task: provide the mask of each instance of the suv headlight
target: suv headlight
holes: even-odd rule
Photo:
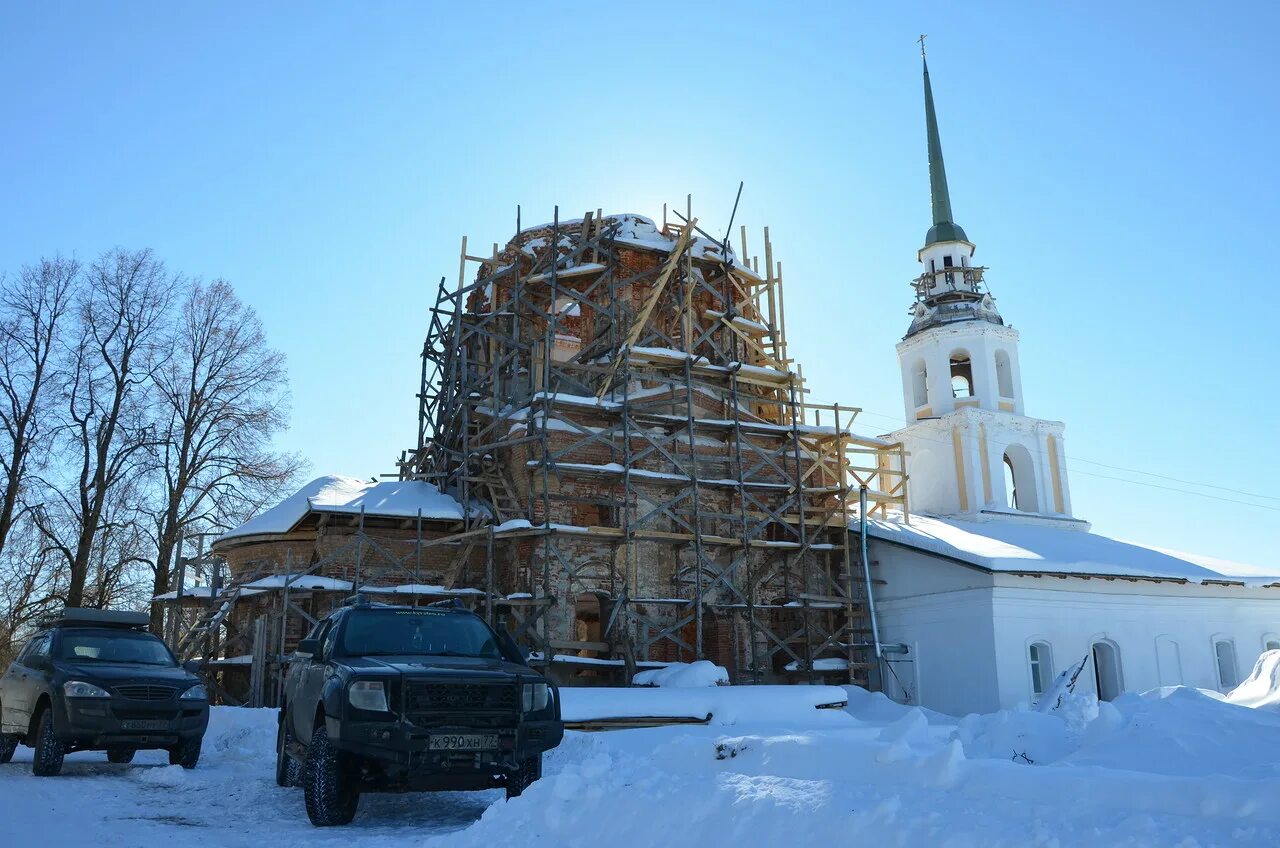
[[[351,706],[357,709],[372,711],[385,712],[389,710],[384,683],[380,681],[354,681],[348,689],[348,700]]]
[[[85,698],[108,698],[112,696],[104,689],[88,682],[72,680],[63,684],[63,689],[64,695],[68,697]]]
[[[541,711],[547,707],[549,698],[549,686],[544,682],[538,683],[527,683],[522,685],[522,706],[525,713]]]
[[[207,690],[203,684],[197,684],[192,686],[182,693],[179,700],[208,700]]]

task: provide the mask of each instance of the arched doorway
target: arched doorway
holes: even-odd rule
[[[1122,694],[1123,688],[1119,652],[1118,648],[1113,642],[1102,640],[1092,644],[1092,653],[1096,690],[1099,700],[1110,701]]]

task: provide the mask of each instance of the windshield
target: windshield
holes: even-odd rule
[[[499,658],[500,654],[492,633],[484,623],[472,616],[438,610],[423,609],[419,610],[357,610],[347,616],[341,646],[342,654],[356,656],[383,655],[436,655]]]
[[[158,638],[150,634],[130,631],[108,630],[62,630],[59,636],[59,659],[81,663],[91,662],[137,664],[172,667],[177,663],[166,647]]]

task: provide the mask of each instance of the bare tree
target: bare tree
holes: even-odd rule
[[[51,386],[57,388],[57,349],[80,269],[77,261],[56,257],[23,268],[16,279],[0,282],[0,440],[4,449],[0,452],[0,472],[3,476],[3,495],[0,499],[0,554],[4,550],[15,520],[33,458],[43,450],[53,431],[46,415]]]
[[[49,546],[30,518],[26,516],[15,521],[12,526],[6,551],[0,558],[0,667],[6,667],[13,658],[26,631],[40,615],[54,607],[59,593],[59,583],[66,577],[62,558]]]
[[[156,392],[161,479],[155,521],[157,540],[153,590],[156,595],[169,591],[180,541],[193,527],[224,527],[249,504],[256,505],[291,483],[303,464],[298,457],[271,451],[271,439],[288,425],[288,385],[284,355],[268,346],[261,323],[253,310],[241,302],[228,282],[217,280],[207,285],[199,283],[187,287],[152,374]],[[153,607],[152,629],[161,633],[161,612]]]
[[[41,531],[67,562],[66,606],[82,606],[96,542],[114,527],[104,522],[114,491],[124,480],[134,481],[152,470],[157,441],[148,408],[149,364],[153,362],[178,280],[147,250],[133,252],[117,249],[103,256],[89,270],[77,303],[77,328],[68,353],[68,374],[60,431],[70,458],[67,480],[44,486],[55,506],[64,514],[70,532],[60,532],[47,509],[35,513]]]

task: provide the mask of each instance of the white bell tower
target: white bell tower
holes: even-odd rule
[[[985,268],[972,263],[976,247],[953,219],[927,63],[923,70],[933,224],[917,257],[924,269],[914,282],[916,300],[908,333],[898,345],[907,426],[888,437],[903,442],[907,450],[910,502],[915,512],[977,520],[1020,520],[1088,528],[1087,523],[1073,518],[1063,442],[1063,423],[1026,417],[1018,355],[1019,333],[1003,320],[983,280]]]

